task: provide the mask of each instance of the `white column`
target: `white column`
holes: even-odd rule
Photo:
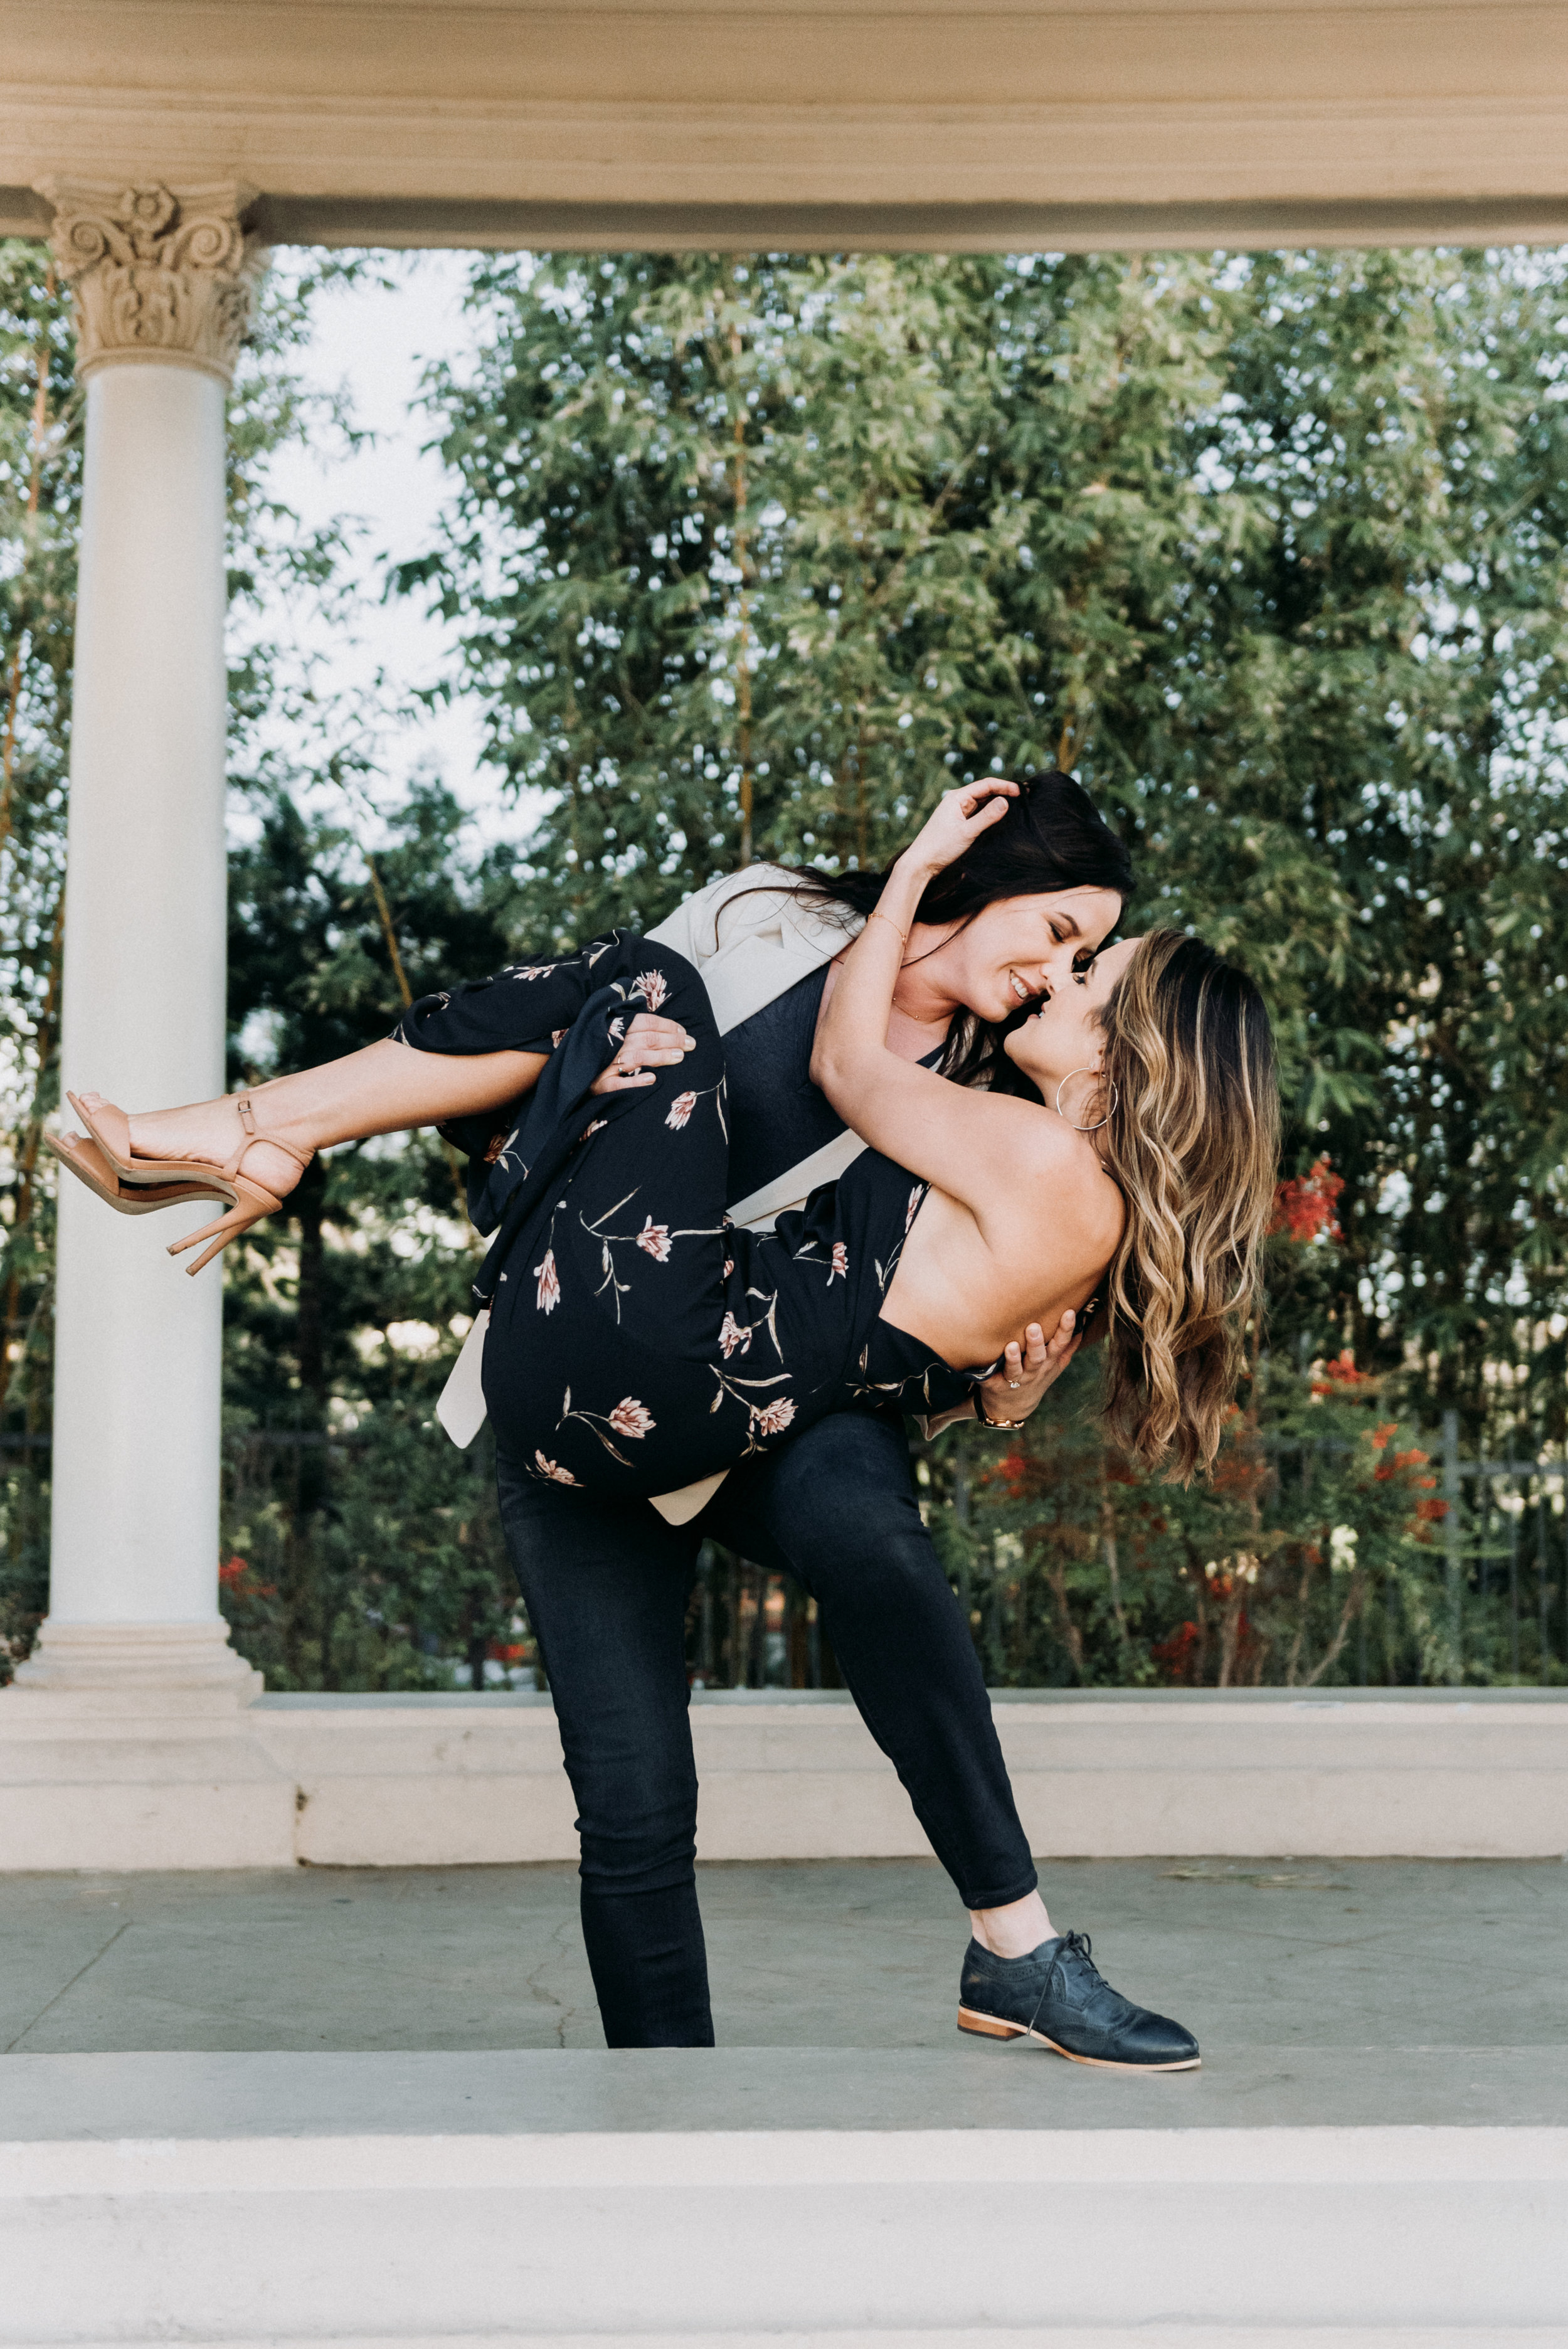
[[[222,1090],[225,980],[224,398],[257,265],[238,222],[243,191],[99,190],[55,184],[55,251],[75,285],[86,400],[86,461],[74,684],[62,1049],[65,1087],[98,1090],[130,1109],[203,1098]],[[188,1692],[200,1706],[248,1702],[261,1681],[232,1651],[217,1604],[222,1283],[217,1266],[191,1279],[165,1249],[217,1207],[122,1217],[64,1175],[60,1177],[50,1613],[17,1689],[112,1692]]]

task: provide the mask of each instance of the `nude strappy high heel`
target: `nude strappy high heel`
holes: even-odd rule
[[[203,1162],[139,1157],[133,1153],[128,1113],[112,1102],[101,1102],[94,1109],[80,1097],[69,1092],[66,1097],[101,1154],[124,1185],[137,1185],[194,1182],[206,1185],[206,1195],[230,1195],[220,1186],[218,1168]]]
[[[246,1154],[256,1143],[266,1143],[295,1160],[303,1172],[315,1154],[256,1128],[249,1092],[235,1097],[243,1133],[242,1143],[221,1169],[197,1161],[135,1157],[131,1149],[129,1116],[114,1103],[101,1102],[93,1109],[74,1093],[66,1096],[88,1130],[92,1143],[50,1142],[57,1156],[100,1196],[122,1212],[145,1212],[188,1198],[223,1199],[228,1212],[169,1247],[172,1257],[209,1240],[212,1243],[186,1271],[193,1276],[212,1260],[232,1239],[282,1206],[282,1201],[240,1171]],[[146,1206],[132,1203],[138,1191],[156,1189],[160,1195]],[[104,1164],[96,1170],[81,1154],[89,1150]],[[101,1177],[118,1178],[112,1196]]]
[[[242,1092],[234,1102],[245,1133],[239,1146],[221,1171],[223,1183],[232,1185],[233,1202],[225,1215],[170,1246],[168,1252],[174,1257],[209,1239],[211,1243],[187,1270],[192,1277],[220,1254],[228,1242],[269,1215],[281,1211],[282,1200],[239,1171],[248,1152],[258,1143],[267,1143],[294,1159],[303,1174],[315,1155],[314,1150],[304,1151],[275,1135],[260,1131],[255,1125],[251,1095]]]
[[[174,1183],[125,1183],[97,1143],[79,1135],[46,1135],[43,1140],[57,1158],[99,1198],[121,1214],[140,1215],[201,1199],[219,1197],[232,1200],[232,1192],[210,1169],[201,1179]]]

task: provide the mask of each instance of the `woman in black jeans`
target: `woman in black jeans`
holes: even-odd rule
[[[789,1571],[814,1599],[843,1679],[877,1744],[892,1762],[933,1849],[975,1920],[1038,1906],[1037,1878],[1016,1806],[970,1631],[918,1513],[902,1416],[861,1412],[831,1414],[801,1440],[736,1468],[695,1526],[670,1526],[646,1507],[541,1485],[501,1455],[500,1500],[509,1548],[550,1682],[579,1816],[583,1931],[609,2045],[711,2045],[714,2037],[695,1870],[698,1793],[689,1723],[685,1623],[701,1538],[738,1550],[767,1571]],[[1036,1946],[1050,1938],[1049,1920],[1031,1919]]]
[[[906,1164],[869,1154],[771,1236],[737,1231],[724,1216],[724,1056],[707,1001],[687,962],[643,940],[606,941],[562,965],[514,967],[493,980],[415,1008],[404,1039],[450,1055],[481,1087],[406,1082],[351,1063],[277,1083],[265,1137],[239,1102],[245,1134],[224,1171],[232,1212],[211,1228],[222,1239],[253,1219],[263,1194],[238,1170],[252,1150],[299,1159],[319,1143],[516,1096],[515,1074],[485,1064],[533,1053],[545,1071],[525,1124],[499,1154],[515,1158],[514,1189],[482,1286],[498,1308],[485,1387],[509,1443],[509,1475],[631,1496],[775,1449],[793,1424],[878,1395],[930,1402],[964,1363],[994,1361],[1031,1301],[1082,1304],[1113,1263],[1112,1381],[1128,1428],[1150,1457],[1173,1446],[1181,1469],[1212,1457],[1269,1191],[1266,1023],[1247,984],[1195,942],[1167,933],[1119,949],[1008,1039],[1008,1052],[1037,1083],[1055,1087],[1054,1111],[957,1092],[882,1042],[907,938],[927,880],[996,819],[999,784],[954,794],[927,826],[848,960],[818,1048],[830,1096]],[[1048,1935],[1012,1962],[972,1945],[961,1995],[961,2026],[1005,2037],[1026,2030],[1081,2060],[1166,2070],[1197,2062],[1188,2033],[1118,1999],[1097,1977],[1080,1939]],[[122,1182],[143,1195],[201,1174],[203,1109],[167,1115],[133,1134],[120,1113],[92,1095],[77,1104]],[[616,1064],[633,1007],[684,1009],[696,1082],[642,1104],[625,1096],[659,1075]],[[1063,1108],[1063,1091],[1082,1076],[1088,1117]],[[535,1038],[534,1003],[568,1028]],[[100,1188],[81,1145],[66,1162]],[[701,1139],[682,1137],[706,1103]],[[530,1300],[518,1240],[537,1284]],[[628,1376],[641,1392],[611,1400]]]

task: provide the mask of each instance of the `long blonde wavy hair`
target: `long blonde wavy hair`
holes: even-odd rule
[[[1125,1230],[1108,1275],[1106,1423],[1113,1436],[1149,1466],[1162,1464],[1183,1485],[1212,1463],[1241,1372],[1244,1324],[1261,1310],[1261,1257],[1278,1179],[1279,1102],[1272,1033],[1264,1005],[1251,980],[1198,938],[1165,927],[1146,933],[1101,1015],[1104,1036],[1104,1157],[1127,1202]]]

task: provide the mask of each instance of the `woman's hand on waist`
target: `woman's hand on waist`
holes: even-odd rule
[[[1028,1324],[1022,1341],[1009,1341],[995,1372],[977,1386],[980,1414],[990,1424],[1026,1420],[1073,1360],[1081,1339],[1076,1314],[1069,1309],[1062,1314],[1048,1341],[1037,1321]]]

